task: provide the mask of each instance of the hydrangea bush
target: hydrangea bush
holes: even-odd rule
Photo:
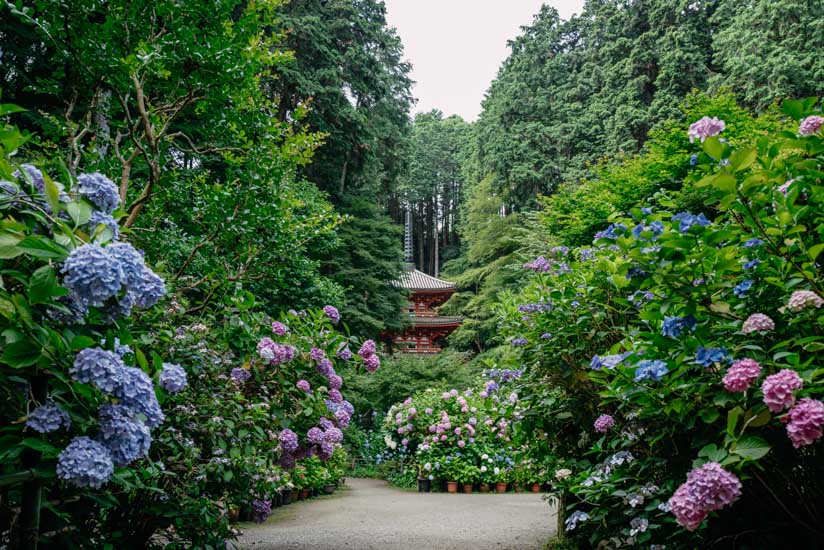
[[[795,541],[803,547],[822,535],[814,510],[820,506],[823,391],[820,351],[824,348],[824,284],[820,264],[824,247],[824,194],[820,176],[824,149],[815,99],[785,103],[785,113],[799,122],[793,132],[753,138],[750,143],[734,146],[724,140],[725,122],[708,117],[690,126],[689,137],[696,142],[692,174],[684,187],[705,198],[704,212],[677,211],[675,202],[660,192],[651,202],[614,216],[590,245],[576,249],[558,247],[524,266],[531,280],[520,293],[504,296],[499,314],[513,363],[527,365],[520,393],[532,414],[520,424],[530,441],[543,441],[573,472],[555,483],[565,503],[566,534],[585,546],[670,545],[702,546],[729,536],[759,546]]]
[[[85,499],[111,484],[123,488],[124,469],[147,457],[152,441],[152,432],[165,422],[153,379],[158,370],[127,345],[131,340],[129,317],[134,310],[151,308],[165,293],[164,281],[144,263],[142,254],[121,238],[115,221],[122,212],[117,186],[103,174],[80,174],[76,179],[64,174],[57,180],[32,164],[12,165],[9,155],[22,140],[14,129],[7,128],[2,137],[3,160],[0,164],[0,254],[3,260],[3,283],[0,287],[0,374],[4,395],[0,409],[4,434],[0,440],[1,474],[25,482],[15,486],[9,497],[20,506],[19,522],[36,524],[40,494]],[[44,513],[44,519],[60,530],[68,516]],[[175,386],[178,392],[185,388],[185,377]],[[17,535],[17,526],[11,525],[11,532]]]

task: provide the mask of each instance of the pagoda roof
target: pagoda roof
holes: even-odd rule
[[[397,286],[411,290],[454,290],[456,286],[455,283],[436,278],[418,270],[413,267],[409,270],[404,272],[399,279],[392,283]]]
[[[459,316],[420,315],[410,315],[411,322],[415,326],[421,326],[425,325],[430,326],[455,325],[461,325],[463,318]]]

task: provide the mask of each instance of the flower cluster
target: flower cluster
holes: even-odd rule
[[[110,214],[116,210],[120,203],[120,199],[117,187],[110,179],[101,173],[96,172],[89,174],[81,174],[77,179],[80,193],[102,212],[106,214]]]
[[[824,124],[824,117],[817,115],[812,115],[807,117],[800,123],[798,133],[802,136],[809,136],[818,132]]]
[[[329,318],[332,323],[337,324],[340,320],[340,313],[335,307],[330,305],[326,305],[323,309],[325,315]]]
[[[788,369],[782,369],[778,373],[768,376],[764,381],[761,388],[762,390],[764,402],[772,412],[779,412],[791,406],[795,401],[794,391],[798,390],[803,386],[803,382],[799,375],[795,371]]]
[[[257,346],[258,355],[270,365],[276,365],[289,362],[294,358],[296,352],[295,348],[289,345],[280,344],[275,342],[270,338],[265,337],[260,340]]]
[[[112,310],[125,316],[129,314],[132,307],[148,308],[155,304],[166,292],[162,279],[146,266],[142,255],[127,243],[115,243],[105,248],[93,242],[74,249],[64,263],[62,270],[64,277],[63,284],[72,291],[83,308],[90,306],[100,307],[109,303]]]
[[[788,308],[793,311],[798,312],[809,307],[820,308],[824,305],[824,300],[819,295],[812,291],[806,290],[794,291],[788,302]]]
[[[114,470],[113,461],[108,451],[102,444],[87,437],[83,436],[74,438],[70,443],[59,455],[56,471],[59,478],[77,487],[83,487],[100,488],[108,481]]]
[[[594,428],[596,432],[603,433],[607,433],[611,427],[612,428],[615,423],[613,417],[607,414],[602,414],[595,420],[594,424]]]
[[[697,350],[695,362],[700,365],[707,367],[717,363],[727,363],[730,359],[729,354],[725,348],[717,348],[700,346]]]
[[[725,128],[725,122],[715,117],[704,116],[699,120],[691,124],[688,131],[688,136],[691,143],[698,139],[702,142],[707,138],[720,134]]]
[[[688,474],[687,481],[678,488],[668,502],[672,512],[681,526],[690,531],[695,530],[706,517],[710,511],[718,510],[736,501],[741,496],[741,483],[735,475],[726,471],[718,463],[710,462],[693,470]]]
[[[711,222],[707,219],[703,213],[696,215],[687,212],[683,212],[672,216],[671,220],[673,223],[678,222],[679,224],[679,231],[682,233],[687,233],[691,227],[696,226],[705,227],[711,225]]]
[[[380,359],[376,353],[376,346],[374,340],[368,340],[363,343],[357,354],[362,358],[365,367],[368,372],[375,372],[380,366]]]
[[[669,337],[676,338],[680,337],[685,330],[693,330],[696,326],[697,322],[695,318],[691,316],[679,317],[666,317],[662,326],[662,334]]]
[[[659,381],[669,372],[666,363],[660,360],[646,360],[639,362],[635,372],[635,381],[639,382],[647,380]]]
[[[187,375],[185,371],[181,366],[176,364],[164,363],[159,378],[159,383],[162,388],[171,393],[178,393],[184,389],[187,385]]]
[[[102,406],[99,411],[99,432],[98,441],[106,447],[115,466],[123,467],[146,455],[151,445],[152,439],[149,430],[143,422],[136,418],[133,411],[123,405],[117,405],[108,404]]]
[[[809,398],[803,398],[791,409],[788,415],[787,432],[793,446],[797,448],[804,445],[808,445],[814,442],[822,436],[822,428],[824,425],[824,404],[820,401]]]
[[[246,369],[237,367],[232,369],[230,373],[230,377],[235,383],[242,384],[246,382],[252,376],[250,371]]]
[[[67,413],[59,407],[51,403],[47,403],[38,407],[29,414],[26,421],[26,426],[40,433],[47,433],[59,430],[61,426],[67,430],[71,427],[71,422]]]
[[[750,334],[756,332],[763,332],[770,331],[775,329],[775,323],[771,318],[766,315],[759,313],[755,313],[748,317],[743,324],[742,329],[742,334]]]
[[[727,371],[723,379],[724,388],[731,392],[744,392],[748,390],[761,374],[761,367],[757,362],[749,358],[745,358],[737,361],[732,364]]]
[[[271,514],[271,501],[264,499],[254,499],[252,502],[252,510],[251,514],[252,520],[256,523],[263,523]]]

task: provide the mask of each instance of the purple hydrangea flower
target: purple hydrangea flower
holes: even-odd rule
[[[334,374],[330,376],[329,375],[328,380],[330,389],[340,390],[343,384],[343,381],[341,377],[335,374]]]
[[[547,333],[549,332],[541,334],[540,339],[545,340],[551,339],[552,337],[551,333]]]
[[[26,422],[26,426],[40,433],[47,433],[55,431],[63,427],[67,430],[70,428],[71,424],[70,418],[66,412],[56,405],[52,403],[46,403],[33,410],[28,416]]]
[[[330,400],[337,403],[341,403],[343,402],[343,398],[339,390],[335,389],[330,389],[328,393],[329,397]]]
[[[376,345],[374,341],[370,339],[365,341],[362,345],[358,352],[358,355],[365,359],[367,357],[376,353]]]
[[[336,374],[332,362],[327,358],[321,359],[316,368],[319,373],[327,379]]]
[[[336,324],[340,321],[340,316],[339,312],[335,307],[330,305],[326,305],[323,309],[325,315],[329,318],[332,323]]]
[[[345,410],[341,408],[337,410],[334,414],[339,426],[344,427],[344,428],[348,426],[351,419],[351,415]]]
[[[256,523],[263,523],[271,514],[271,501],[264,499],[254,499],[252,503],[251,519]]]
[[[368,372],[375,372],[380,366],[380,359],[376,353],[365,358],[364,359],[364,366]]]
[[[289,345],[278,344],[268,337],[263,337],[257,345],[257,351],[260,357],[266,361],[271,365],[276,365],[289,362],[294,358],[295,352],[295,348]]]
[[[798,133],[802,136],[809,136],[818,132],[824,123],[824,117],[817,115],[812,115],[805,118],[800,124]]]
[[[538,272],[547,272],[551,270],[552,264],[542,256],[538,256],[535,260],[523,264],[523,268],[531,270]]]
[[[120,357],[116,353],[98,348],[85,348],[79,352],[69,372],[73,379],[81,383],[92,383],[103,392],[109,395],[116,395],[124,381],[125,365]]]
[[[794,391],[801,389],[803,385],[803,381],[795,371],[788,369],[782,369],[778,373],[768,376],[764,381],[761,386],[764,402],[771,412],[779,412],[793,405],[795,401]]]
[[[116,210],[120,203],[120,199],[118,190],[116,186],[111,180],[101,173],[96,172],[89,174],[82,174],[77,178],[80,193],[100,210],[105,213],[110,214]]]
[[[64,276],[63,285],[75,293],[78,298],[89,305],[102,306],[106,300],[117,295],[124,282],[124,273],[120,262],[99,245],[95,244],[87,244],[73,250],[65,261],[62,270]]]
[[[281,445],[284,450],[288,453],[293,453],[297,450],[298,446],[298,437],[296,433],[291,430],[287,428],[287,429],[282,430],[278,438]]]
[[[788,303],[788,309],[797,312],[809,307],[820,308],[824,305],[824,299],[814,292],[809,290],[801,290],[793,292]]]
[[[789,419],[787,426],[787,433],[794,447],[798,448],[804,445],[812,444],[822,436],[822,426],[824,426],[824,405],[821,401],[810,398],[803,398],[791,409],[788,415]]]
[[[526,346],[528,344],[528,340],[524,338],[517,338],[512,341],[512,345],[518,347],[522,346]]]
[[[695,530],[706,517],[710,511],[718,510],[732,503],[741,496],[741,484],[737,477],[723,469],[719,463],[709,462],[689,473],[686,482],[679,487],[668,502],[672,513],[674,514],[679,525],[690,531]]]
[[[595,420],[594,424],[594,428],[597,432],[602,433],[608,432],[610,428],[612,428],[615,422],[612,416],[606,414],[602,414]]]
[[[688,136],[691,143],[698,139],[702,142],[707,138],[720,134],[725,128],[725,122],[715,117],[711,117],[706,116],[691,124],[688,131]]]
[[[187,385],[187,373],[180,365],[168,363],[163,363],[163,369],[160,374],[159,379],[159,383],[162,388],[171,393],[177,393],[183,390]]]
[[[307,432],[307,441],[312,444],[319,444],[325,441],[325,435],[322,429],[315,427],[311,427]]]
[[[134,367],[126,367],[123,371],[123,383],[114,393],[121,403],[135,414],[141,414],[145,419],[146,425],[151,428],[157,427],[164,422],[165,418],[157,399],[151,379],[142,369]]]
[[[59,455],[56,470],[58,477],[72,485],[82,488],[89,487],[97,489],[103,486],[110,478],[114,470],[114,465],[107,449],[101,444],[87,437],[83,436],[74,438],[70,443]]]
[[[331,426],[325,430],[324,435],[324,441],[331,443],[341,443],[343,440],[343,432],[338,428],[334,426]]]
[[[249,370],[242,368],[233,368],[230,374],[230,378],[235,382],[241,384],[245,383],[251,377],[251,373]]]
[[[45,179],[41,171],[31,164],[21,164],[22,173],[20,170],[16,170],[13,174],[14,178],[22,179],[32,184],[38,195],[45,195]]]
[[[761,374],[761,367],[755,360],[748,358],[735,361],[729,368],[723,379],[724,386],[727,391],[734,392],[746,392]]]
[[[325,353],[322,349],[316,348],[312,348],[310,352],[310,358],[315,361],[320,361],[325,358]]]
[[[287,334],[288,330],[287,326],[279,321],[274,321],[272,324],[272,332],[278,336],[282,336]]]
[[[98,441],[108,449],[112,462],[119,467],[123,467],[140,458],[147,455],[152,441],[149,430],[144,423],[134,417],[131,410],[122,405],[115,405],[107,404],[99,408],[99,430]]]
[[[323,430],[327,431],[332,428],[334,428],[334,424],[328,419],[324,417],[321,417],[319,421],[319,425]]]
[[[337,356],[341,359],[345,361],[347,361],[351,359],[353,355],[351,351],[350,351],[348,347],[343,346],[337,353]]]
[[[749,316],[744,322],[742,326],[742,334],[749,334],[755,332],[761,332],[770,331],[775,329],[775,324],[771,318],[766,315],[760,313],[756,313]]]
[[[310,383],[306,380],[302,380],[297,381],[296,386],[299,390],[309,393],[311,389]]]

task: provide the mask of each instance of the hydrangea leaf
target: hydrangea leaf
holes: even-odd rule
[[[769,444],[761,436],[746,436],[737,442],[732,452],[735,454],[750,460],[756,460],[761,458],[767,454],[771,448]]]

